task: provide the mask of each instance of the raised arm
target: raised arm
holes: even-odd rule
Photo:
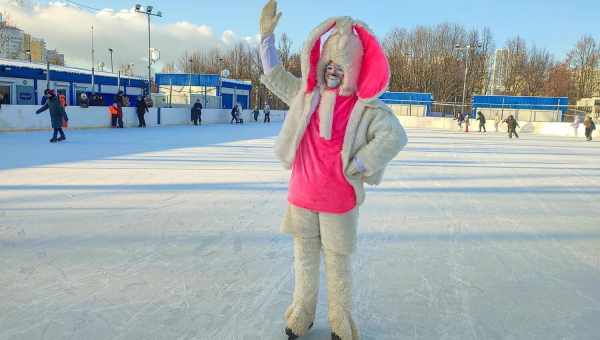
[[[260,53],[264,74],[260,80],[275,94],[282,100],[288,104],[290,104],[293,98],[301,88],[301,80],[284,69],[279,58],[275,43],[274,31],[282,14],[277,12],[277,0],[269,0],[267,4],[263,7],[260,20],[260,30],[261,36]]]

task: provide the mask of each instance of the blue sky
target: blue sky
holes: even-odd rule
[[[427,0],[418,1],[386,0],[373,1],[355,0],[336,1],[296,0],[280,0],[279,5],[283,15],[278,32],[288,32],[297,48],[310,29],[327,17],[337,15],[349,15],[365,21],[381,37],[395,27],[411,28],[417,25],[425,25],[449,22],[462,24],[469,28],[480,28],[487,26],[491,28],[497,46],[502,45],[509,38],[518,34],[529,42],[548,49],[558,57],[562,57],[583,34],[589,34],[600,40],[600,0],[578,0],[570,1],[542,0],[468,1],[463,0],[455,1]],[[162,10],[165,15],[161,22],[187,21],[199,25],[207,25],[217,32],[231,30],[242,36],[256,35],[258,16],[261,8],[265,1],[249,0],[209,1],[187,0],[173,0],[167,1],[155,0],[147,3]],[[79,2],[95,7],[119,9],[131,7],[135,4],[120,0],[80,0]]]

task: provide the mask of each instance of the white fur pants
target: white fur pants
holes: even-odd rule
[[[358,208],[344,214],[330,214],[314,212],[290,205],[287,212],[282,225],[282,231],[294,235],[294,261],[295,283],[293,301],[285,315],[287,327],[300,337],[306,333],[310,325],[314,321],[318,296],[320,255],[323,248],[328,296],[328,314],[332,332],[336,333],[343,340],[358,340],[359,336],[357,328],[352,318],[352,284],[350,255],[355,248],[358,217]]]

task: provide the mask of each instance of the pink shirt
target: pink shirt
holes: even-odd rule
[[[337,95],[333,116],[331,140],[326,140],[320,137],[319,107],[317,107],[298,147],[293,165],[289,188],[288,201],[295,206],[319,212],[342,214],[352,210],[356,205],[356,196],[353,188],[344,175],[341,154],[346,128],[353,108],[357,100],[357,96],[341,96]]]

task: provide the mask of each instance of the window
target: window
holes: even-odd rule
[[[10,100],[12,99],[11,94],[11,85],[5,84],[0,84],[0,94],[3,98],[1,102],[1,104],[11,104],[12,101]]]

